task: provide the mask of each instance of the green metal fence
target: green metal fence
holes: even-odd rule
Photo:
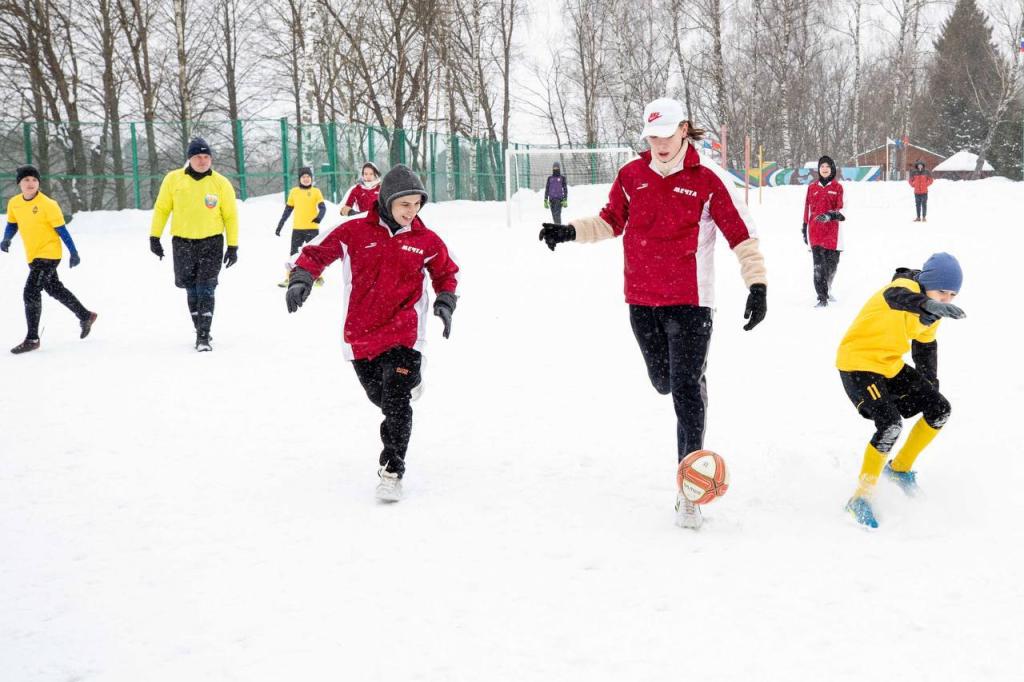
[[[299,166],[312,166],[317,184],[328,199],[338,202],[358,179],[363,163],[371,160],[383,171],[401,161],[420,173],[433,200],[504,200],[504,156],[500,141],[468,138],[436,132],[401,130],[332,122],[302,126],[284,118],[280,119],[197,121],[185,125],[179,121],[122,121],[116,136],[110,123],[77,123],[57,125],[51,122],[27,121],[0,121],[0,179],[12,183],[16,166],[28,162],[38,166],[43,176],[43,190],[58,200],[67,214],[73,211],[152,207],[165,173],[185,164],[184,150],[190,137],[203,136],[214,151],[214,169],[232,180],[240,199],[285,191],[297,183],[296,173]]]

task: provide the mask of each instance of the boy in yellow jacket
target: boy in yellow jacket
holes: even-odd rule
[[[871,505],[872,492],[882,472],[908,495],[913,496],[918,489],[913,465],[917,457],[947,422],[951,411],[950,402],[939,392],[936,333],[942,317],[961,319],[967,315],[951,302],[962,286],[962,270],[956,258],[946,253],[936,253],[928,259],[921,270],[897,269],[892,282],[869,298],[839,345],[837,364],[844,388],[860,414],[875,423],[876,431],[866,448],[858,485],[846,508],[858,524],[877,529],[878,523]],[[897,456],[888,462],[889,454],[902,430],[902,420],[922,413]],[[902,357],[910,350],[916,366],[905,365]]]
[[[238,219],[234,189],[228,179],[212,170],[212,152],[204,139],[196,138],[188,146],[186,167],[169,172],[163,180],[154,208],[150,237],[150,250],[162,260],[164,253],[161,238],[168,216],[172,215],[171,233],[175,280],[176,286],[186,290],[188,305],[196,333],[196,351],[212,351],[210,334],[214,309],[214,295],[222,262],[228,268],[238,260]],[[227,241],[226,253],[224,247],[225,236]]]
[[[280,235],[286,221],[294,213],[290,255],[295,256],[303,245],[319,236],[319,225],[326,212],[326,205],[321,191],[313,185],[313,175],[310,167],[300,167],[298,174],[298,186],[291,189],[288,195],[285,208],[275,232],[276,237]],[[278,286],[286,288],[289,282],[288,276],[291,270],[289,266],[286,272],[286,277]],[[317,279],[316,284],[323,285],[322,277]]]
[[[25,340],[10,351],[16,355],[38,349],[40,345],[39,329],[42,307],[41,293],[44,291],[71,310],[80,321],[81,330],[80,339],[87,337],[98,315],[86,309],[79,301],[60,281],[57,272],[62,256],[61,241],[67,246],[70,254],[70,267],[75,268],[81,260],[65,224],[65,220],[58,203],[41,192],[39,171],[33,165],[24,165],[16,169],[16,180],[21,193],[9,199],[7,210],[7,223],[0,245],[0,251],[8,252],[13,237],[20,232],[29,266],[29,272],[23,294],[28,331]]]

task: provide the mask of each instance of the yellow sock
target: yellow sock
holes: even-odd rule
[[[870,497],[870,496],[887,460],[887,455],[877,450],[873,445],[869,443],[865,450],[862,467],[854,497]]]
[[[934,438],[940,430],[931,427],[922,416],[913,427],[905,443],[897,455],[892,461],[891,466],[894,471],[903,472],[910,471],[916,459],[921,452]]]

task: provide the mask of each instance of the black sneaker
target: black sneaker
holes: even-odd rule
[[[11,353],[16,354],[20,354],[36,350],[40,347],[40,339],[25,339],[21,344],[11,349]]]
[[[211,338],[208,332],[201,332],[203,331],[197,333],[195,347],[198,352],[212,351]]]
[[[828,303],[829,302],[825,299],[819,299],[814,307],[819,308],[827,307]]]
[[[90,312],[87,317],[80,321],[81,329],[80,339],[84,339],[89,335],[92,326],[98,316],[95,312]]]

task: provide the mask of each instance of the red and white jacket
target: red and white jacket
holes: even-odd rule
[[[380,181],[378,180],[372,187],[368,187],[361,182],[353,186],[347,194],[343,204],[352,208],[354,212],[364,212],[368,211],[376,205],[380,190]]]
[[[841,223],[837,221],[820,222],[816,220],[817,216],[832,210],[841,210],[843,206],[843,188],[839,180],[834,179],[826,185],[821,185],[820,180],[816,179],[808,186],[803,219],[808,224],[808,246],[818,246],[833,250],[843,250]]]
[[[696,149],[688,144],[679,169],[665,177],[653,167],[649,150],[621,168],[610,190],[608,202],[597,218],[573,220],[578,241],[594,241],[605,236],[622,236],[625,262],[624,283],[626,303],[647,306],[692,305],[707,307],[714,306],[714,248],[717,231],[721,232],[740,260],[742,273],[747,285],[766,282],[763,259],[758,248],[755,228],[746,206],[732,195],[722,177],[726,172],[712,164],[704,165]],[[611,234],[599,234],[610,226]]]
[[[418,216],[412,224],[393,235],[373,207],[366,216],[340,224],[304,246],[294,264],[308,271],[315,279],[334,261],[343,260],[345,318],[343,328],[343,345],[346,359],[372,359],[397,345],[422,351],[429,312],[428,273],[435,293],[457,291],[459,269],[441,238],[425,226]]]

